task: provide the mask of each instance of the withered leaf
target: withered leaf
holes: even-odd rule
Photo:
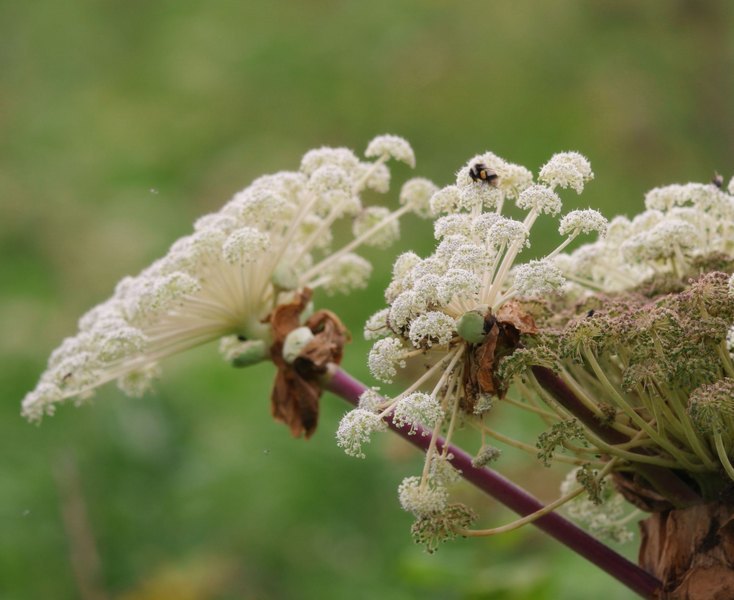
[[[497,321],[509,324],[513,326],[522,334],[534,334],[538,333],[538,329],[531,315],[521,307],[520,303],[513,301],[509,301],[500,307],[496,315]]]
[[[315,313],[304,324],[314,333],[314,337],[303,349],[292,365],[285,362],[282,357],[282,350],[285,339],[291,331],[301,326],[300,316],[311,298],[311,291],[306,289],[291,302],[276,307],[267,319],[271,323],[274,340],[270,350],[272,360],[276,367],[277,371],[271,395],[271,411],[274,418],[288,426],[294,438],[303,435],[308,439],[317,428],[319,409],[319,400],[322,390],[317,378],[326,372],[328,363],[340,363],[343,353],[343,346],[349,339],[349,334],[337,316],[329,311],[322,310]]]
[[[670,600],[728,600],[734,597],[734,532],[730,525],[734,512],[734,508],[726,503],[712,502],[681,509],[667,510],[656,512],[640,523],[642,537],[639,555],[639,565],[663,582],[660,598]]]
[[[520,346],[520,334],[536,334],[538,330],[531,315],[524,311],[519,303],[510,301],[502,306],[495,315],[488,314],[485,318],[486,337],[482,343],[470,347],[465,359],[464,388],[466,404],[463,408],[469,412],[473,411],[479,394],[489,394],[502,398],[508,390],[496,376],[496,367],[501,358],[510,354]]]

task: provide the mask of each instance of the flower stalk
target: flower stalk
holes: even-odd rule
[[[661,585],[659,580],[596,539],[559,514],[553,512],[543,515],[533,521],[534,525],[616,579],[643,598],[654,598]],[[463,478],[516,513],[523,517],[544,509],[544,505],[536,498],[497,472],[485,467],[475,467],[472,463],[472,457],[461,449],[453,445],[446,445],[443,438],[435,437],[437,450],[449,456],[452,466],[460,472]],[[358,403],[360,396],[369,389],[343,370],[334,366],[322,382],[324,388],[354,405]],[[397,426],[389,416],[386,421],[389,428],[408,441],[425,452],[431,443],[432,436],[426,435],[422,427],[413,425],[414,433],[409,425]]]

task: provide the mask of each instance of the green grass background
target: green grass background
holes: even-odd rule
[[[566,209],[593,206],[610,215],[638,211],[644,191],[658,184],[734,175],[734,13],[728,1],[654,0],[443,2],[437,0],[351,1],[32,1],[0,0],[0,567],[0,598],[11,600],[83,598],[71,568],[69,539],[61,518],[70,463],[79,469],[73,495],[83,498],[99,553],[103,586],[109,597],[122,600],[297,599],[625,599],[633,595],[602,573],[531,528],[492,539],[457,541],[428,556],[409,537],[410,517],[399,509],[395,489],[402,477],[416,472],[421,457],[387,435],[374,444],[366,461],[351,460],[336,447],[333,433],[346,405],[332,396],[323,397],[320,429],[311,441],[295,440],[268,416],[269,365],[242,372],[225,366],[210,346],[167,361],[157,392],[141,400],[127,399],[112,386],[100,391],[92,407],[65,407],[37,428],[19,419],[19,401],[36,381],[52,348],[74,331],[77,316],[110,294],[118,278],[138,272],[190,228],[195,217],[215,209],[259,174],[296,167],[305,150],[325,144],[363,148],[371,136],[387,132],[406,136],[415,147],[418,174],[445,185],[467,157],[487,149],[536,170],[553,152],[575,148],[590,157],[597,177],[581,197],[565,193]],[[344,363],[355,375],[367,380],[360,324],[379,307],[394,249],[379,258],[370,289],[331,303],[356,335]],[[509,451],[498,467],[548,501],[556,496],[559,475]],[[429,223],[407,219],[400,247],[427,253],[433,243]],[[483,524],[505,523],[511,516],[465,486],[455,493],[483,506]],[[534,229],[533,253],[547,251],[556,243],[551,220]],[[390,203],[410,170],[397,165]],[[533,426],[509,416],[503,427],[522,433]]]

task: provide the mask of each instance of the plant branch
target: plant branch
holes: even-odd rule
[[[560,404],[580,421],[585,426],[605,442],[614,445],[624,444],[630,441],[629,437],[610,427],[601,422],[591,410],[582,403],[568,385],[549,368],[540,366],[533,366],[531,370],[539,384]],[[639,462],[634,465],[635,470],[643,477],[661,494],[678,508],[688,507],[702,502],[701,497],[682,480],[677,476],[673,470],[655,465]],[[644,455],[644,449],[637,452]]]
[[[650,599],[655,598],[661,586],[660,581],[630,561],[620,555],[557,513],[549,513],[535,520],[533,524],[612,576],[642,597]],[[521,516],[526,516],[544,508],[542,503],[523,489],[491,469],[473,467],[471,456],[456,446],[448,445],[446,449],[453,465],[461,474],[463,478]],[[324,388],[353,404],[357,404],[360,395],[368,388],[335,365],[331,365],[329,373],[323,382]],[[414,435],[409,435],[410,426],[396,427],[389,416],[386,420],[391,429],[425,452],[431,443],[429,435],[424,435],[422,427],[414,428]],[[436,443],[439,450],[444,450],[445,441],[439,437]]]

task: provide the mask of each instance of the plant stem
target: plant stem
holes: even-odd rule
[[[649,599],[655,598],[661,586],[660,581],[630,561],[620,555],[557,513],[549,513],[537,519],[533,524],[612,576],[642,597]],[[491,469],[473,467],[471,456],[459,448],[449,444],[446,449],[453,465],[461,474],[463,478],[521,516],[525,516],[542,509],[544,505],[525,490]],[[368,388],[334,364],[323,382],[324,388],[353,404],[357,404],[360,395]],[[420,427],[414,428],[414,435],[409,435],[410,426],[397,427],[387,418],[388,427],[425,452],[428,448],[432,438]],[[445,440],[438,438],[436,445],[439,450],[444,450]]]
[[[605,442],[615,445],[622,444],[629,442],[630,438],[623,434],[602,423],[589,408],[582,404],[568,385],[550,369],[540,366],[533,366],[531,370],[539,384],[551,394],[556,401],[572,414],[585,426]],[[633,465],[637,472],[642,476],[661,494],[678,508],[688,507],[702,502],[702,498],[671,470],[667,468],[639,462]]]

